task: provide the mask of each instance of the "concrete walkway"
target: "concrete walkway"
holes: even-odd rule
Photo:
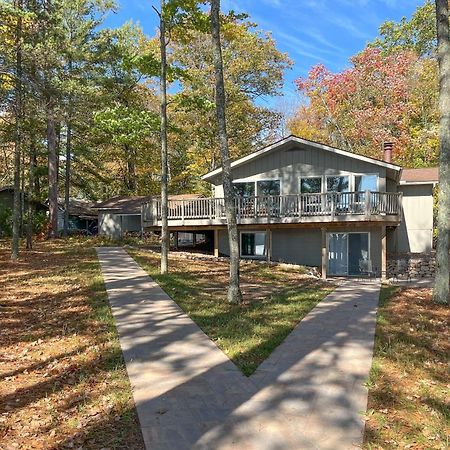
[[[258,450],[306,449],[351,449],[362,445],[363,425],[361,414],[366,409],[367,391],[364,384],[371,366],[376,310],[379,294],[379,283],[345,282],[311,311],[249,379],[237,368],[170,298],[134,261],[125,251],[119,248],[97,248],[98,253],[130,380],[147,450],[221,449]]]

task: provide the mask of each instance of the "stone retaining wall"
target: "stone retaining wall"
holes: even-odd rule
[[[435,273],[435,252],[428,254],[411,254],[413,253],[404,254],[388,255],[387,266],[388,276],[392,276],[398,273],[405,274],[403,273],[408,273],[411,278],[433,278]]]

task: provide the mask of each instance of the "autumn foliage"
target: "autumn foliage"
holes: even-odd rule
[[[395,145],[394,162],[406,166],[426,166],[435,164],[438,156],[437,65],[433,59],[419,57],[410,49],[387,54],[380,49],[369,47],[351,59],[351,67],[339,73],[332,73],[322,64],[313,67],[307,77],[297,79],[296,84],[299,91],[308,101],[300,107],[290,124],[291,132],[303,137],[343,148],[353,152],[379,158],[383,155],[381,148],[383,141],[393,141]]]

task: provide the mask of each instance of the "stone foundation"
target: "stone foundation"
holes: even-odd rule
[[[428,254],[415,254],[411,253],[388,255],[387,267],[388,277],[393,277],[396,273],[407,274],[412,278],[433,278],[435,274],[435,252]]]

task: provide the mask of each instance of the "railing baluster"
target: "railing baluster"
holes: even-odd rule
[[[402,205],[402,193],[394,193],[365,191],[363,192],[339,192],[295,194],[272,196],[235,197],[235,209],[238,220],[252,218],[300,218],[306,216],[329,216],[334,217],[348,215],[356,215],[365,214],[367,218],[373,215],[401,215]],[[199,198],[193,199],[168,200],[168,218],[172,220],[199,220],[203,219],[216,220],[222,220],[226,217],[224,198]],[[152,199],[142,206],[143,220],[155,226],[161,218],[161,200]]]

